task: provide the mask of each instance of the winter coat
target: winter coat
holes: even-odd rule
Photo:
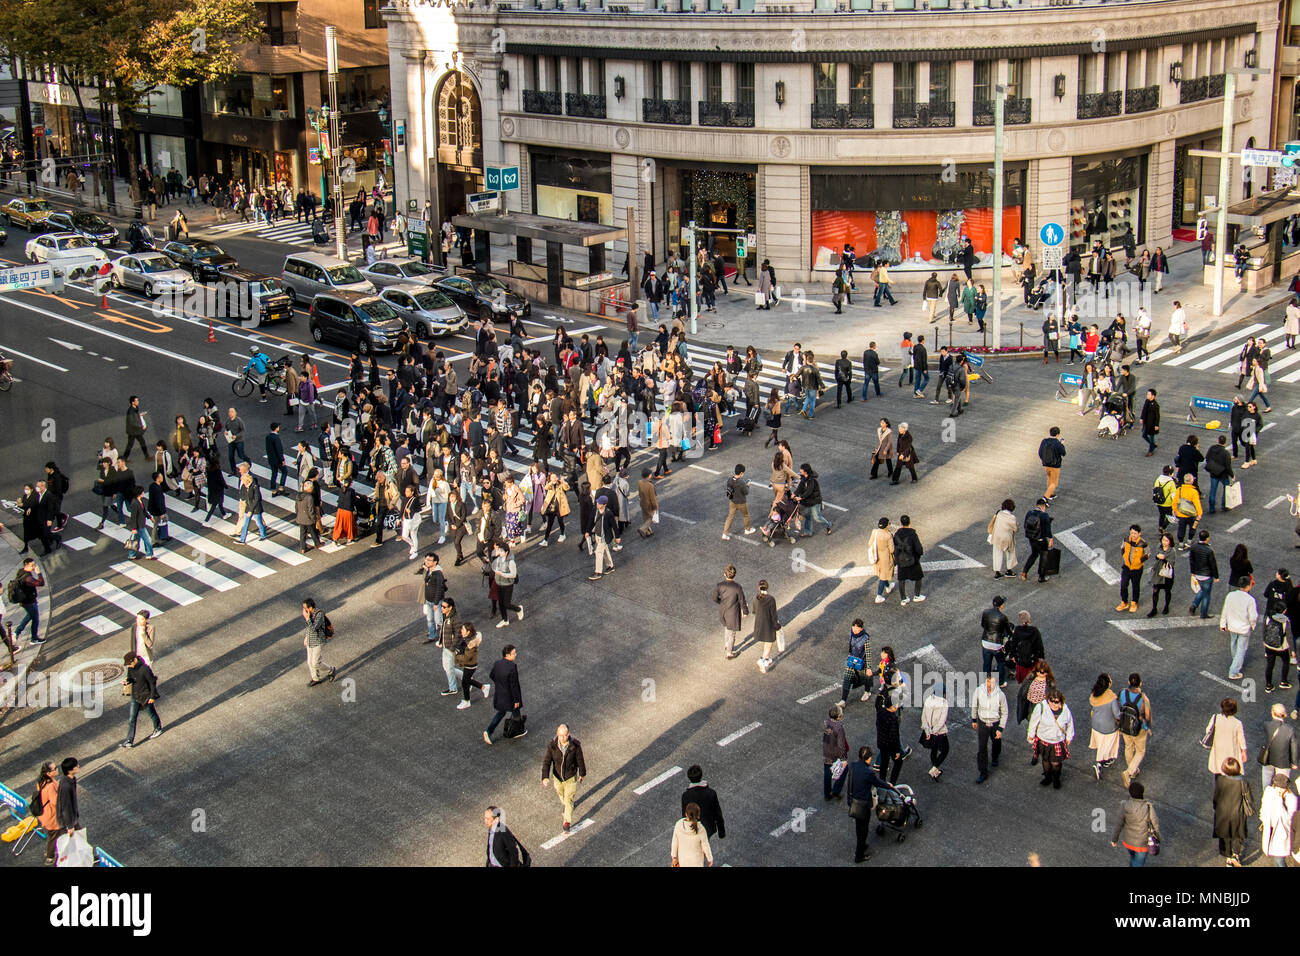
[[[1242,775],[1233,776],[1221,775],[1216,778],[1213,800],[1214,822],[1212,835],[1224,840],[1245,840],[1248,834],[1248,819],[1247,806],[1253,811],[1253,798],[1249,784]]]
[[[1213,724],[1214,736],[1207,760],[1208,771],[1215,775],[1222,774],[1222,765],[1227,758],[1232,757],[1246,764],[1244,758],[1246,750],[1243,726],[1239,718],[1217,714],[1206,726],[1206,732]]]
[[[893,578],[895,567],[893,535],[886,529],[877,528],[873,532],[868,546],[874,545],[876,552],[876,560],[873,566],[876,574],[880,581],[889,581]]]
[[[769,593],[761,592],[756,596],[754,608],[754,640],[759,643],[774,643],[776,639],[776,631],[781,628],[776,601]]]
[[[1016,517],[1010,511],[999,510],[991,520],[988,526],[988,532],[992,537],[992,545],[996,550],[1008,552],[1014,556],[1015,550],[1015,537],[1019,527]]]

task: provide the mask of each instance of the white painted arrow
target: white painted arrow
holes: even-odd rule
[[[1089,526],[1093,523],[1086,522],[1069,529],[1054,533],[1053,538],[1064,546],[1108,585],[1117,585],[1121,579],[1118,571],[1107,562],[1104,550],[1091,548],[1073,532]]]
[[[1205,619],[1194,617],[1178,617],[1174,618],[1162,617],[1151,619],[1117,619],[1106,622],[1116,627],[1123,633],[1142,644],[1156,651],[1164,650],[1161,646],[1141,636],[1138,632],[1143,631],[1217,626],[1217,619],[1212,617]]]
[[[78,351],[84,350],[82,345],[61,340],[49,337],[49,340],[67,349]]]
[[[942,544],[938,546],[948,552],[957,556],[957,560],[950,560],[922,562],[922,569],[926,572],[948,570],[968,569],[985,567],[981,562],[962,553],[951,547]]]

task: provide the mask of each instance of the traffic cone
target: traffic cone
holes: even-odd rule
[[[211,320],[209,320],[208,326],[207,343],[214,344],[218,343],[215,335],[215,331]]]
[[[313,382],[317,390],[321,389],[321,384],[318,372],[318,367],[313,362],[312,369],[312,376]]]

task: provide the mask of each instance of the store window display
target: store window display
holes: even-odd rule
[[[1070,248],[1081,251],[1091,248],[1095,241],[1108,248],[1130,248],[1145,241],[1145,229],[1142,218],[1146,176],[1147,155],[1075,161],[1073,172],[1070,217]]]

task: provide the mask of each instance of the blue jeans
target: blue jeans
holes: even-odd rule
[[[882,296],[888,299],[892,305],[897,303],[892,294],[890,283],[881,283],[877,285],[874,294],[874,305],[879,306]]]
[[[273,491],[283,485],[288,476],[288,472],[284,465],[283,460],[278,462],[273,460],[269,462],[270,474],[268,489]],[[277,483],[277,476],[279,480]]]
[[[1208,512],[1212,514],[1216,512],[1216,503],[1219,507],[1223,507],[1220,492],[1221,489],[1226,491],[1227,481],[1211,476],[1210,477]]]
[[[496,711],[495,715],[487,727],[486,732],[490,738],[497,727],[511,711]]]
[[[229,442],[228,455],[231,475],[238,475],[237,460],[240,460],[251,465],[251,460],[246,456],[243,440]]]
[[[638,345],[638,332],[629,332],[628,339],[629,352],[635,356]]]
[[[828,799],[841,793],[848,774],[846,769],[840,776],[838,780],[834,781],[832,779],[831,764],[824,764],[824,796]]]
[[[1149,851],[1137,851],[1129,849],[1127,851],[1129,855],[1129,867],[1145,867],[1149,856]]]
[[[1246,658],[1249,639],[1249,635],[1229,632],[1232,659],[1229,670],[1229,675],[1242,674]]]
[[[822,513],[823,504],[819,503],[814,505],[810,505],[806,507],[805,523],[803,537],[812,536],[811,527],[814,522],[821,522],[829,532],[832,526],[828,519],[826,519]]]
[[[437,631],[441,624],[443,619],[440,605],[427,601],[423,601],[423,608],[428,628],[427,635],[429,640],[435,640],[437,636]]]
[[[806,388],[804,394],[803,405],[803,409],[808,418],[814,418],[815,405],[817,394],[815,389],[811,388]]]
[[[994,651],[981,647],[982,657],[981,674],[987,674],[992,672],[992,664],[996,663],[999,684],[1005,683],[1005,655],[1003,651]]]
[[[14,632],[15,636],[20,635],[30,621],[31,625],[31,637],[33,641],[39,641],[39,603],[33,602],[34,603],[22,605],[24,613],[24,617],[17,627]]]
[[[1262,400],[1265,409],[1271,409],[1271,405],[1266,394],[1260,391],[1257,384],[1253,389],[1248,399],[1248,403],[1255,402],[1258,400]]]
[[[868,397],[868,386],[874,383],[875,393],[879,398],[881,393],[878,373],[864,373],[864,379],[862,391],[862,399],[865,401]]]
[[[245,542],[251,521],[255,520],[259,528],[261,540],[265,540],[268,535],[267,529],[261,512],[254,514],[246,514],[241,524],[239,534],[239,543]]]
[[[153,557],[153,549],[152,542],[149,531],[146,528],[138,533],[140,545],[140,550],[144,553],[146,557]],[[137,556],[138,552],[134,550],[128,551],[129,556],[133,558]]]
[[[155,730],[161,730],[162,724],[154,704],[141,704],[133,699],[129,703],[129,723],[126,741],[130,744],[134,742],[137,720],[141,710],[146,710],[150,716]]]
[[[1196,613],[1198,606],[1200,609],[1200,616],[1203,620],[1208,617],[1210,608],[1212,587],[1214,582],[1212,578],[1206,578],[1198,582],[1200,589],[1194,599],[1191,608],[1192,613]]]
[[[916,381],[914,388],[915,393],[923,394],[930,380],[930,375],[928,371],[924,371],[918,370]]]
[[[431,512],[433,524],[439,529],[439,535],[445,537],[447,529],[446,514],[446,510],[447,506],[445,502],[431,504]]]

